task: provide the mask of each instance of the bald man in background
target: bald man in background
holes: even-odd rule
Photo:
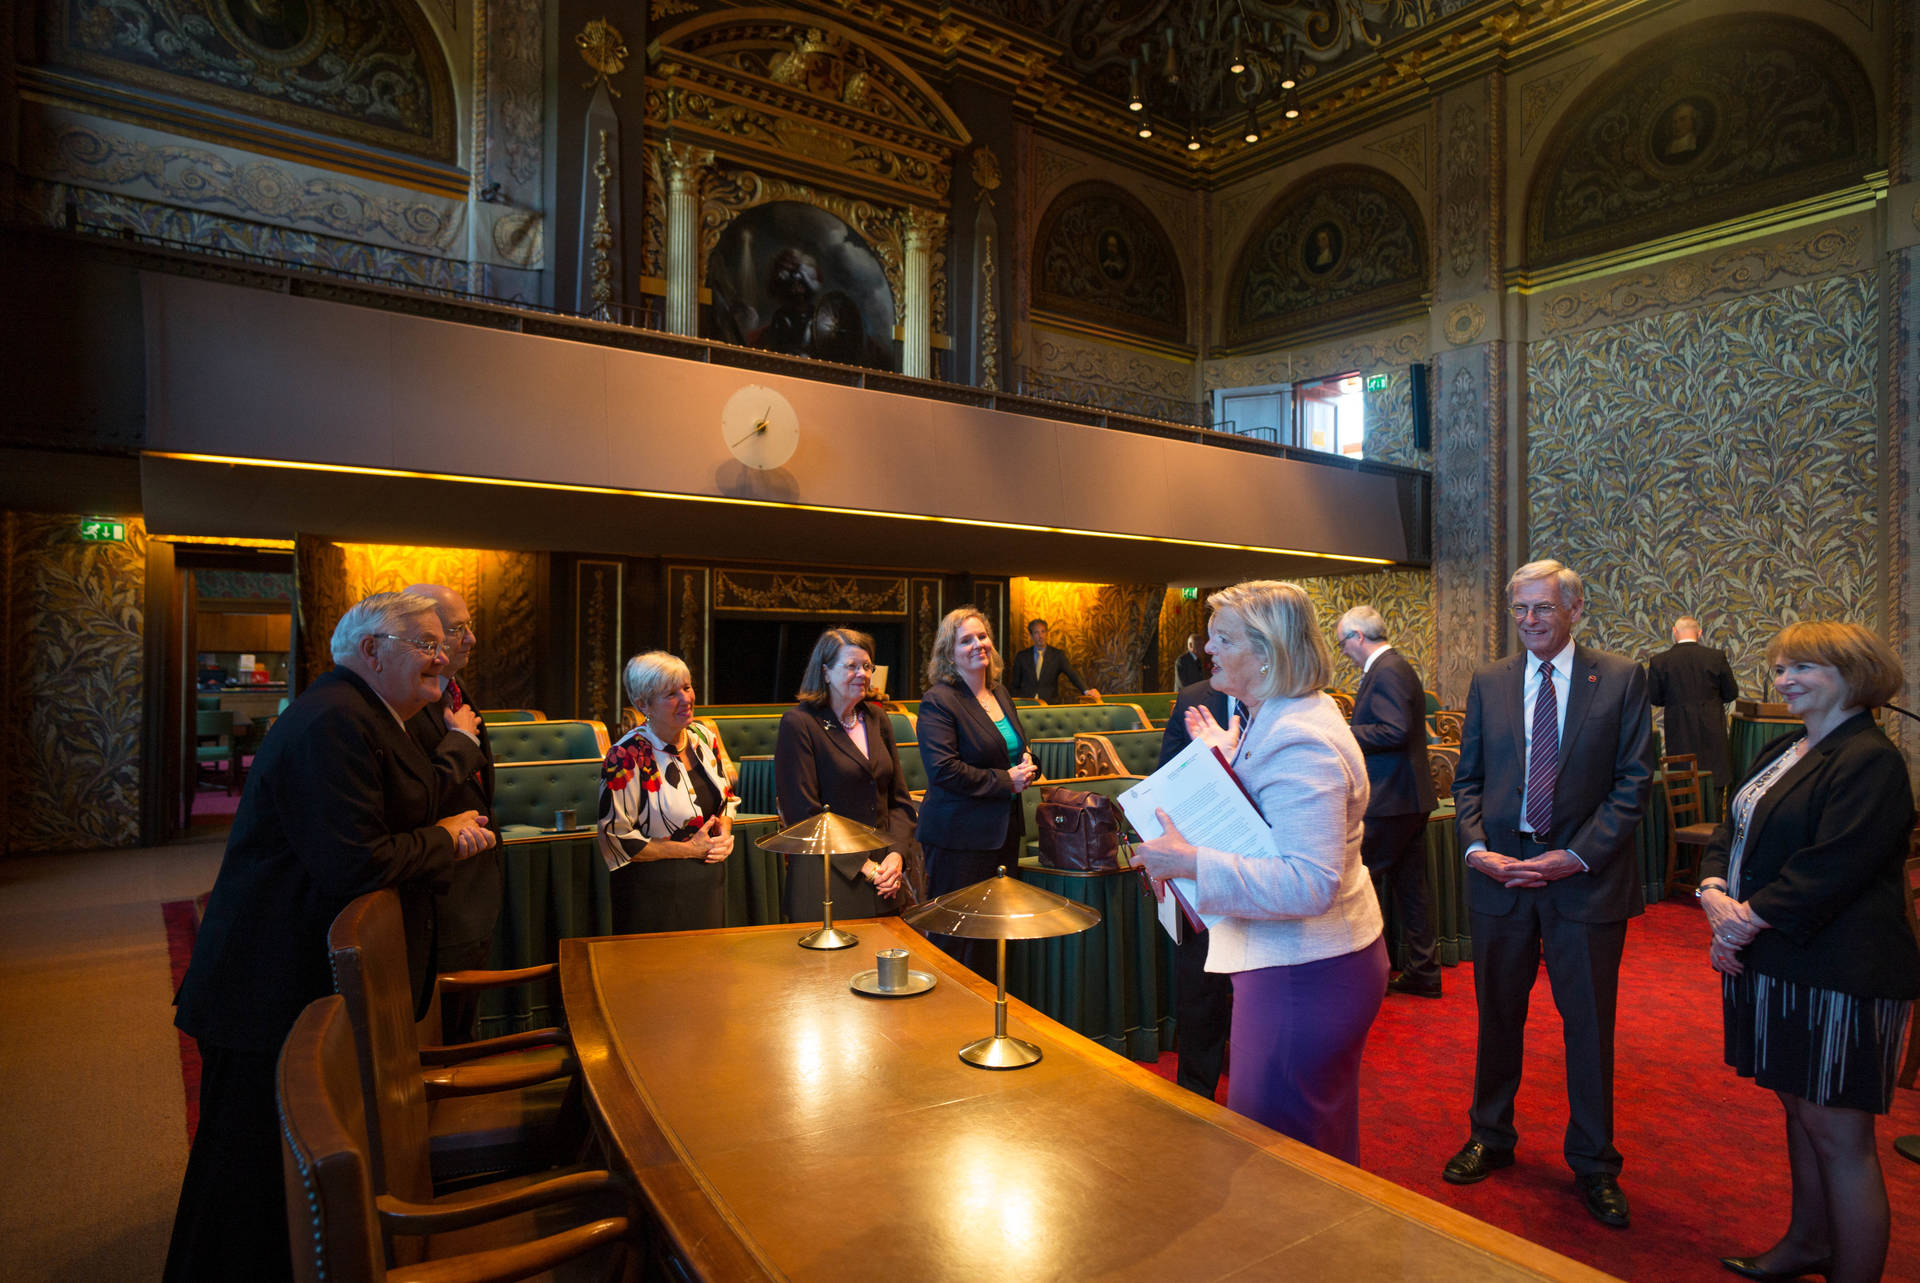
[[[1725,703],[1739,698],[1739,687],[1724,652],[1701,644],[1702,628],[1697,618],[1683,615],[1672,624],[1673,647],[1648,659],[1648,692],[1650,704],[1664,709],[1664,753],[1694,755],[1699,768],[1711,773],[1717,787],[1724,790],[1732,781]]]
[[[407,722],[409,733],[433,761],[443,814],[477,811],[498,839],[499,825],[493,818],[494,759],[485,723],[477,721],[477,707],[460,680],[477,642],[471,611],[461,594],[442,584],[415,584],[405,591],[433,600],[444,633],[447,656],[439,699],[427,704]],[[492,937],[501,908],[504,878],[504,851],[497,841],[491,848],[455,866],[448,880],[436,885],[437,971],[442,973],[487,967]],[[478,995],[442,995],[442,1035],[448,1044],[478,1039]],[[476,728],[481,759],[476,769],[467,754],[453,757],[446,750],[449,721],[455,715]]]

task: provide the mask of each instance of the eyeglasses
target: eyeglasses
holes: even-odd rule
[[[1515,620],[1524,620],[1530,617],[1539,620],[1550,620],[1561,611],[1561,607],[1552,603],[1535,604],[1530,606],[1516,603],[1510,605],[1510,613]]]
[[[431,659],[448,658],[449,652],[445,644],[391,634],[380,634],[384,638],[401,642]]]
[[[475,631],[471,622],[461,622],[448,627],[447,630],[449,642],[454,641],[463,636],[475,636]]]
[[[848,674],[865,673],[871,673],[875,671],[875,666],[872,662],[862,661],[852,661],[845,664],[835,666],[838,671]]]

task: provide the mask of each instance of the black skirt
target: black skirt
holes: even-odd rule
[[[1906,1027],[1913,1004],[1907,1000],[1863,998],[1748,971],[1738,976],[1722,976],[1726,1064],[1764,1088],[1796,1096],[1813,1104],[1883,1114],[1890,1111]]]
[[[609,888],[613,932],[624,934],[713,929],[725,926],[726,861],[711,863],[690,858],[652,861],[636,861],[610,873]]]

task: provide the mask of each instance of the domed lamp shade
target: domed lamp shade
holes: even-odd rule
[[[797,943],[803,948],[826,950],[848,948],[858,943],[858,936],[833,927],[831,892],[832,882],[831,855],[884,850],[892,844],[889,837],[864,824],[847,819],[824,809],[759,842],[761,850],[793,856],[819,855],[822,863],[823,875],[822,927],[801,937]]]
[[[1008,876],[1004,865],[995,877],[952,891],[902,915],[904,924],[926,932],[995,941],[998,982],[994,1034],[971,1043],[959,1050],[960,1059],[979,1068],[1016,1069],[1038,1062],[1043,1054],[1035,1044],[1007,1036],[1006,942],[1011,939],[1041,939],[1074,934],[1099,925],[1103,918],[1099,911]]]

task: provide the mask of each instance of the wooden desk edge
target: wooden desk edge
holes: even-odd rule
[[[602,1082],[618,1058],[586,954],[591,943],[620,937],[585,937],[561,940],[560,976],[563,993],[569,995],[568,1020],[585,1083],[606,1127],[608,1148],[623,1160],[685,1261],[702,1280],[785,1276],[756,1251],[742,1226],[717,1206],[717,1199],[676,1141],[661,1129],[643,1085],[619,1072],[628,1089],[616,1103],[601,1092]],[[1391,1212],[1437,1229],[1467,1247],[1552,1279],[1584,1283],[1603,1283],[1615,1277],[1419,1193],[1326,1155],[1185,1089],[1081,1035],[1009,995],[1009,1017],[1017,1017],[1096,1066],[1121,1077],[1169,1105],[1202,1118],[1256,1147]],[[942,971],[944,980],[964,986],[992,1003],[998,988],[962,966],[923,938],[914,948]],[[803,931],[804,923],[728,929],[737,934]],[[647,1142],[645,1155],[613,1141],[615,1134]],[[843,925],[898,923],[895,919],[855,919]],[[570,999],[574,993],[591,998],[586,1009]]]

